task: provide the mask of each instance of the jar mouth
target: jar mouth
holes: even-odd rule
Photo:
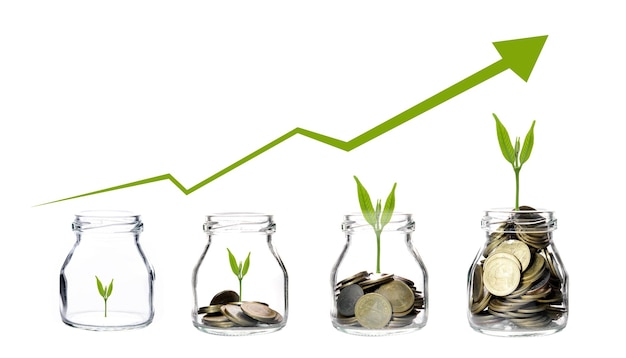
[[[72,225],[73,230],[81,232],[87,230],[100,230],[110,232],[137,232],[142,231],[143,226],[140,215],[134,213],[130,211],[122,210],[84,210],[75,215],[75,219]]]
[[[515,210],[508,208],[498,208],[485,211],[481,223],[483,229],[490,232],[514,233],[521,228],[526,232],[530,233],[534,232],[539,233],[551,232],[557,228],[557,221],[554,217],[554,212],[550,210],[539,209],[525,210]]]
[[[205,222],[202,229],[208,234],[223,233],[260,233],[271,233],[275,232],[275,225],[272,215],[258,212],[220,212],[206,215]]]
[[[388,232],[398,231],[405,232],[410,232],[414,231],[415,224],[411,214],[399,212],[397,213],[393,213],[389,222],[384,226],[383,231]],[[367,221],[362,213],[352,213],[344,215],[344,220],[342,224],[342,228],[344,232],[350,232],[358,230],[372,230],[372,226]]]

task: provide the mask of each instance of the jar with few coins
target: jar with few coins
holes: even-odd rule
[[[330,282],[331,302],[331,320],[334,327],[344,333],[366,336],[383,336],[417,331],[426,325],[428,317],[428,308],[427,271],[420,255],[413,245],[412,234],[415,229],[415,223],[410,214],[393,214],[389,222],[382,229],[378,238],[374,229],[361,214],[350,214],[344,216],[342,227],[346,241],[339,257],[332,269]]]
[[[193,271],[192,280],[194,304],[191,313],[193,325],[200,331],[217,335],[238,336],[274,332],[283,328],[286,324],[288,316],[288,277],[286,269],[272,241],[276,226],[271,214],[243,213],[221,213],[207,215],[203,228],[207,236],[208,241]]]
[[[568,318],[568,276],[553,241],[553,234],[557,227],[557,221],[552,211],[539,210],[523,206],[516,210],[487,210],[482,219],[482,227],[486,233],[486,241],[475,257],[468,274],[468,317],[470,326],[475,330],[488,335],[501,336],[537,336],[553,334],[565,328]]]

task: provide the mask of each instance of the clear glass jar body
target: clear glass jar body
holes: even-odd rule
[[[191,314],[194,326],[201,331],[213,334],[235,336],[274,332],[284,327],[288,317],[288,276],[285,267],[272,242],[276,226],[271,215],[252,213],[225,213],[208,215],[204,224],[204,230],[208,237],[208,242],[192,274],[192,280],[194,303]]]
[[[468,317],[470,325],[474,330],[485,334],[499,336],[538,336],[556,333],[566,327],[568,316],[568,277],[559,254],[551,237],[557,225],[552,211],[535,210],[527,207],[520,211],[504,210],[487,210],[482,220],[482,226],[486,233],[486,242],[476,255],[468,274]]]
[[[85,211],[75,216],[72,226],[76,236],[76,241],[62,266],[60,273],[60,311],[63,322],[71,326],[84,329],[101,331],[134,329],[144,327],[151,323],[154,315],[153,298],[154,271],[147,259],[139,243],[139,238],[144,226],[139,215],[121,211]]]
[[[415,224],[410,214],[394,214],[388,224],[384,227],[378,240],[375,232],[360,213],[344,216],[342,228],[346,238],[346,243],[331,272],[331,322],[337,330],[350,334],[368,336],[380,336],[412,332],[421,329],[426,325],[428,317],[428,277],[426,268],[418,252],[413,246],[412,239]]]

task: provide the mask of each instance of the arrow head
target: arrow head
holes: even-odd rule
[[[548,36],[542,36],[519,39],[497,42],[492,43],[500,54],[504,63],[509,68],[525,81],[527,82]]]

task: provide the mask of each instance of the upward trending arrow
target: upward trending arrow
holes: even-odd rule
[[[349,151],[379,136],[454,97],[495,76],[506,70],[510,69],[525,81],[527,82],[548,36],[539,36],[498,42],[493,43],[500,55],[501,59],[425,100],[354,138],[347,142],[301,128],[297,127],[216,173],[188,189],[169,173],[154,177],[70,197],[37,205],[44,205],[96,194],[164,180],[169,180],[176,185],[186,196],[282,142],[297,134],[302,135],[343,150]]]

